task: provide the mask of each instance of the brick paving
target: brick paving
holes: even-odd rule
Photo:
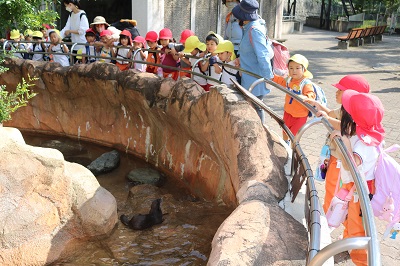
[[[400,65],[400,35],[383,35],[383,41],[358,47],[350,47],[346,50],[338,50],[335,37],[340,33],[305,27],[303,33],[284,35],[283,38],[288,40],[284,43],[292,54],[299,53],[307,57],[310,63],[309,69],[314,75],[313,81],[323,87],[328,99],[328,107],[333,108],[339,107],[335,100],[336,88],[330,85],[337,82],[344,76],[348,74],[359,74],[364,76],[371,85],[371,93],[379,97],[383,103],[385,110],[383,124],[386,130],[386,146],[396,143],[400,144]],[[300,142],[309,160],[310,164],[314,166],[317,160],[327,132],[323,125],[317,125],[307,130]],[[400,239],[395,240],[388,240],[381,242],[382,265],[398,265],[400,261]],[[276,89],[264,98],[264,102],[279,114],[283,115],[284,94]],[[353,265],[345,253],[335,257],[335,265]],[[267,118],[266,123],[270,128],[277,132],[281,132],[277,124],[271,118]],[[319,196],[323,199],[323,184],[318,183]],[[377,221],[378,233],[384,232],[383,224]],[[340,229],[336,229],[332,234],[333,239],[338,237],[341,233]],[[396,152],[393,156],[400,163],[400,152]]]

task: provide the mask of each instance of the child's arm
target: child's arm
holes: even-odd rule
[[[184,56],[186,55],[182,52],[179,52],[178,55],[181,60],[186,63],[186,64],[191,66],[191,63],[189,59]]]
[[[115,50],[113,47],[109,50],[111,50],[111,53],[112,57],[116,58],[118,54],[117,53],[118,48]]]
[[[217,58],[216,56],[211,58],[213,58],[212,61],[210,57],[210,61],[211,60],[210,64],[214,66],[214,70],[216,74],[221,74],[223,70],[221,66],[217,63]],[[215,63],[214,61],[215,59]]]
[[[178,61],[179,59],[179,53],[175,50],[177,49],[173,48],[170,50],[170,53],[175,61]]]
[[[351,155],[352,155],[355,162],[357,166],[361,165],[362,162],[360,157],[354,153],[353,154],[353,149],[350,142],[350,138],[347,136],[342,136],[340,131],[338,130],[333,130],[330,136],[331,141],[333,141],[333,138],[336,136],[342,137],[341,138],[346,148]],[[344,160],[340,160],[342,161],[342,164],[347,171],[348,169],[348,168]]]
[[[63,44],[62,43],[63,47],[64,53],[69,53],[69,49],[68,49],[67,45]]]
[[[314,89],[312,85],[313,84],[308,84],[304,85],[304,86],[302,90],[302,95],[298,95],[301,97],[299,98],[305,99],[306,97],[312,99],[316,99],[316,95],[314,91]]]

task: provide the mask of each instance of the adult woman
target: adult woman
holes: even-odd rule
[[[72,43],[86,43],[85,35],[86,31],[89,27],[89,23],[86,14],[81,8],[79,0],[63,0],[64,5],[66,10],[71,13],[69,16],[65,26],[60,32],[60,37],[63,38],[70,35]],[[79,49],[83,49],[86,47],[83,45],[76,45],[72,52],[76,54]]]
[[[240,0],[222,0],[222,2],[230,11],[227,15],[225,20],[226,20],[224,39],[232,42],[234,46],[234,50],[236,57],[237,55],[237,50],[238,52],[240,42],[242,38],[243,32],[240,26],[239,25],[239,19],[238,19],[233,15],[231,11],[234,7],[240,3]]]
[[[267,41],[265,36],[263,27],[259,21],[259,17],[257,11],[259,7],[259,3],[255,0],[242,0],[239,4],[234,7],[232,11],[233,15],[239,20],[239,24],[243,24],[243,37],[241,41],[238,53],[240,56],[240,65],[244,70],[249,71],[265,78],[270,80],[273,76],[270,60],[271,56],[271,50],[267,48]],[[257,97],[262,100],[264,96],[270,92],[266,87],[264,82],[254,87],[252,93]],[[244,88],[248,89],[257,78],[242,72],[242,77],[241,84]],[[261,119],[262,123],[264,123],[264,111],[256,105],[255,107],[257,112]]]
[[[104,30],[108,28],[110,26],[109,23],[107,23],[105,18],[102,16],[96,16],[93,21],[90,25],[90,26],[94,31],[96,35],[96,41],[100,41],[100,33]]]

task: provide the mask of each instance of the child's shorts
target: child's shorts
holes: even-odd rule
[[[284,114],[283,119],[288,128],[290,129],[294,136],[295,135],[296,135],[299,130],[307,121],[308,116],[304,117],[294,117],[290,114],[286,112],[284,112]]]

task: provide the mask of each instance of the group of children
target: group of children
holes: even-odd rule
[[[327,213],[339,183],[348,192],[351,198],[349,205],[347,217],[343,223],[344,227],[343,238],[365,236],[365,232],[360,204],[355,187],[354,181],[350,173],[349,166],[345,163],[332,138],[339,136],[348,150],[353,156],[354,161],[367,187],[371,199],[375,191],[375,181],[374,170],[378,161],[379,153],[378,146],[383,146],[385,131],[382,124],[384,109],[380,99],[370,93],[370,86],[366,79],[359,75],[348,75],[342,78],[338,83],[333,85],[337,89],[336,96],[336,102],[342,106],[333,110],[316,101],[316,95],[310,80],[313,76],[308,70],[308,61],[304,56],[297,54],[291,57],[288,63],[289,77],[274,76],[273,80],[279,84],[298,94],[303,101],[317,107],[317,116],[323,116],[331,123],[334,129],[330,136],[331,144],[331,154],[328,164],[325,179],[325,195],[323,209]],[[301,105],[298,101],[287,95],[284,104],[284,122],[295,136],[299,129],[306,123],[308,115],[308,109]],[[355,249],[350,251],[350,257],[355,265],[367,265],[367,253],[365,249]]]
[[[176,80],[184,75],[190,77],[190,72],[193,68],[195,73],[201,74],[211,77],[207,79],[198,75],[193,79],[208,92],[212,85],[219,84],[215,81],[221,81],[228,85],[232,84],[231,79],[237,80],[238,72],[222,64],[235,66],[235,56],[233,44],[212,31],[208,33],[204,43],[189,29],[182,31],[180,41],[176,43],[171,30],[167,28],[162,29],[159,33],[152,31],[147,32],[146,37],[137,36],[132,40],[131,34],[127,29],[120,32],[118,42],[112,37],[113,33],[106,29],[102,30],[99,35],[100,39],[96,41],[96,34],[93,28],[88,28],[85,35],[87,42],[85,48],[78,50],[75,62],[85,64],[97,61],[116,64],[122,71],[133,68],[143,72],[153,73],[163,77],[170,77]],[[44,53],[49,52],[52,60],[64,66],[70,66],[69,51],[67,45],[63,44],[58,30],[50,29],[46,31],[35,31],[25,36],[25,41],[32,41],[32,43],[19,43],[21,38],[18,30],[12,30],[10,38],[13,42],[14,55],[20,58],[31,59],[37,61],[49,60],[49,56]],[[41,52],[42,54],[34,53],[27,57],[18,51],[26,51],[25,55],[31,52]],[[194,57],[204,58],[196,65],[198,59]],[[148,63],[140,63],[141,60]]]

